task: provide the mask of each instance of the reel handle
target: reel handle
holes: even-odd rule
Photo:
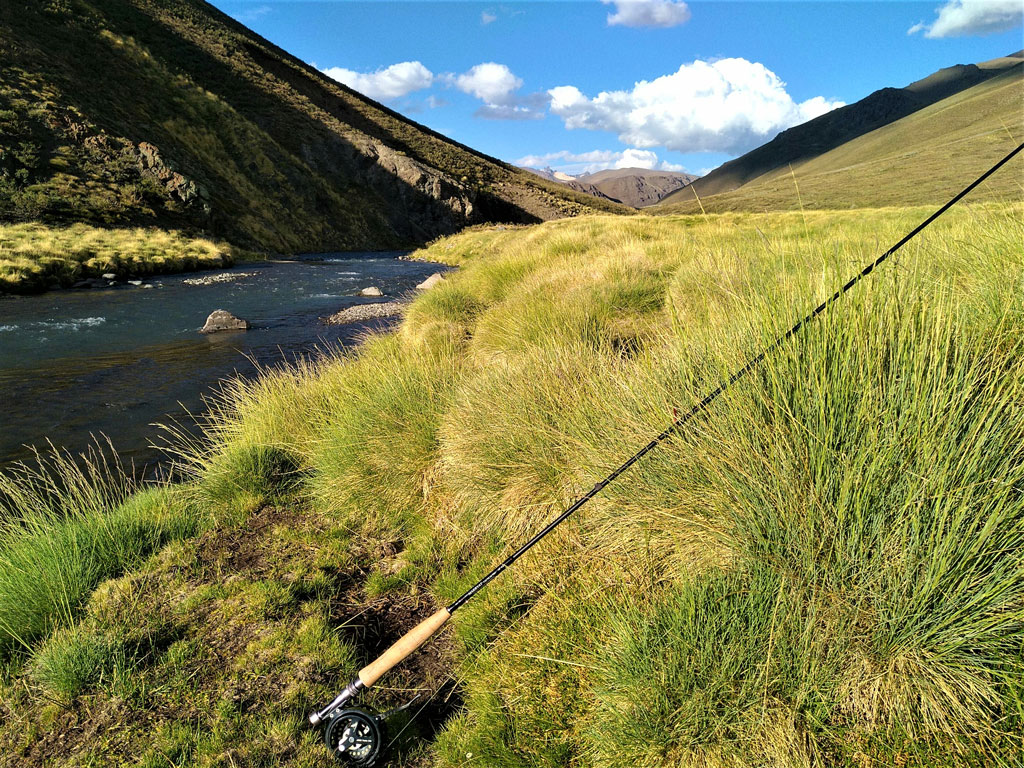
[[[322,710],[309,716],[309,722],[314,726],[318,725],[333,712],[355,696],[361,689],[373,685],[377,680],[412,654],[438,631],[452,615],[447,608],[442,608],[422,621],[395,642],[376,659],[360,670],[357,676],[342,692],[338,697]]]

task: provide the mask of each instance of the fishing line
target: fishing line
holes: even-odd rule
[[[856,275],[756,355],[681,416],[675,417],[668,427],[591,488],[534,536],[447,607],[440,609],[408,632],[376,659],[359,671],[357,676],[326,708],[310,715],[309,720],[313,726],[323,725],[325,741],[335,756],[351,765],[370,766],[379,758],[383,750],[385,716],[376,715],[359,708],[341,709],[346,703],[414,652],[439,630],[455,612],[603,489],[664,441],[706,410],[717,398],[746,376],[771,354],[843,296],[944,213],[982,183],[1024,149],[1021,143],[887,250],[868,264]]]

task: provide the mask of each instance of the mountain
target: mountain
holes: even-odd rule
[[[685,173],[637,168],[612,169],[576,176],[571,176],[547,167],[543,169],[525,168],[530,172],[552,181],[561,182],[570,188],[589,195],[637,208],[653,205],[669,194],[691,183],[699,177]]]
[[[532,175],[452,141],[331,80],[201,0],[4,0],[0,8],[0,221],[84,222],[106,226],[147,225],[207,233],[247,247],[286,251],[400,247],[481,222],[530,222],[600,210],[625,210]]]
[[[580,178],[576,182],[586,183],[595,187],[608,198],[636,208],[641,208],[655,204],[671,193],[692,183],[700,177],[686,173],[635,168],[603,170]]]
[[[859,102],[782,133],[771,142],[717,169],[688,188],[671,194],[658,205],[658,213],[745,210],[781,210],[799,208],[840,208],[935,204],[944,201],[1017,145],[1024,136],[1024,52],[978,64],[945,69],[904,89],[884,89]],[[1022,198],[1022,161],[1020,157],[971,195],[973,200]],[[871,130],[861,130],[871,123],[870,110],[887,102],[905,105],[918,97],[930,103]],[[842,127],[828,117],[845,113],[856,125],[845,132],[857,134],[839,144],[835,141]],[[753,177],[740,186],[734,186],[746,174]]]
[[[980,64],[956,65],[936,72],[903,88],[883,88],[857,102],[832,111],[782,132],[769,142],[740,157],[726,163],[695,182],[689,197],[678,193],[665,202],[677,202],[683,199],[692,199],[692,191],[703,198],[735,189],[769,172],[815,158],[863,135],[915,113],[929,106],[1005,73],[1008,68],[1019,67],[1024,51],[1009,56]]]
[[[549,166],[542,169],[525,167],[522,169],[551,181],[562,182],[570,182],[576,179],[577,177],[555,170]]]

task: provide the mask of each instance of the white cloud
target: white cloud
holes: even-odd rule
[[[255,8],[241,12],[234,16],[237,20],[245,24],[255,22],[267,15],[272,13],[273,9],[267,5],[262,5]]]
[[[561,171],[575,175],[595,172],[608,169],[629,168],[639,168],[670,171],[684,171],[683,166],[660,160],[654,151],[630,148],[623,151],[599,150],[582,153],[573,153],[565,150],[541,155],[528,155],[513,161],[516,165],[533,168],[554,167]]]
[[[497,15],[493,13],[484,10],[481,14],[481,21],[482,25],[489,25],[497,20]]]
[[[474,113],[475,117],[494,120],[535,120],[544,118],[543,112],[523,105],[499,105],[485,104],[477,109]]]
[[[481,100],[484,104],[475,111],[474,116],[485,119],[500,120],[529,120],[542,119],[549,99],[545,93],[538,93],[522,96],[516,92],[524,83],[505,65],[492,62],[487,62],[476,65],[461,75],[448,74],[442,75],[438,78],[460,90]]]
[[[340,67],[333,67],[320,70],[331,77],[376,101],[387,101],[405,96],[412,92],[430,87],[434,79],[434,74],[419,61],[409,61],[394,64],[371,73],[360,73]]]
[[[683,152],[724,152],[738,154],[761,144],[782,130],[814,118],[844,104],[818,96],[797,104],[786,91],[784,82],[760,63],[753,63],[739,57],[709,62],[699,60],[681,66],[677,72],[648,81],[636,82],[632,90],[603,92],[591,99],[574,86],[561,86],[549,90],[551,112],[562,118],[567,129],[588,129],[614,132],[623,143],[642,148],[662,147]]]
[[[938,9],[938,18],[930,25],[916,24],[907,31],[908,35],[923,31],[927,38],[941,38],[991,34],[1009,30],[1021,24],[1024,19],[1024,0],[949,0],[946,4]]]
[[[479,99],[489,105],[510,105],[514,99],[514,92],[522,86],[523,82],[520,78],[516,77],[506,65],[488,62],[476,65],[466,72],[455,77],[454,83],[458,89]]]
[[[608,13],[607,22],[609,26],[620,25],[630,27],[654,27],[667,28],[683,24],[691,18],[690,11],[686,3],[679,0],[601,0],[605,4],[614,4],[616,13]]]

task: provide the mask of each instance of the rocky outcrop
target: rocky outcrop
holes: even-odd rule
[[[206,334],[231,330],[247,330],[251,327],[249,322],[243,319],[236,317],[226,310],[218,309],[211,313],[208,317],[200,333]]]
[[[360,292],[360,296],[375,297],[379,297],[384,295],[382,291],[378,287],[374,286],[369,286],[371,287],[363,288]]]
[[[344,325],[377,319],[400,316],[406,304],[396,301],[360,305],[347,308],[323,320],[327,325]]]
[[[138,145],[137,150],[139,165],[143,172],[156,179],[171,195],[187,206],[197,205],[203,212],[208,217],[211,211],[208,199],[208,195],[202,187],[175,170],[163,159],[157,147],[151,143],[143,141]]]

